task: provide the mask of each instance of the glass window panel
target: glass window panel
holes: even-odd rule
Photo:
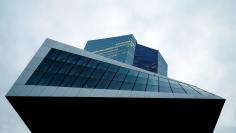
[[[60,52],[60,51],[52,48],[49,52],[45,58],[47,59],[54,60],[58,57],[57,56]]]
[[[133,90],[138,91],[145,91],[146,87],[146,84],[138,83],[136,82],[134,87]]]
[[[149,75],[148,82],[149,85],[158,85],[158,77],[157,76]]]
[[[27,82],[26,84],[33,85],[37,85],[37,84],[43,75],[45,73],[41,72],[34,72],[33,74]]]
[[[80,57],[79,55],[72,54],[67,60],[66,62],[71,64],[75,64],[79,61]]]
[[[120,68],[118,66],[114,65],[110,65],[110,68],[109,66],[108,71],[117,72],[117,70]]]
[[[79,76],[82,77],[90,77],[90,76],[93,72],[93,71],[96,69],[92,68],[86,67],[88,68],[85,68]]]
[[[116,73],[115,78],[114,76],[113,80],[120,81],[124,81],[126,74],[124,74]]]
[[[75,82],[76,76],[68,75],[68,77],[67,75],[63,81],[62,80],[61,86],[67,87],[71,87],[73,82],[74,80]]]
[[[90,61],[87,65],[87,67],[96,68],[97,64],[98,66],[99,61],[95,60],[90,60]]]
[[[51,86],[59,86],[64,78],[65,78],[66,75],[65,74],[61,74],[57,73],[57,75],[56,73],[54,77],[49,84]]]
[[[102,79],[101,79],[96,87],[97,88],[102,89],[106,89],[111,81],[112,80]]]
[[[121,87],[120,89],[123,90],[132,90],[133,86],[134,86],[134,82],[124,82]]]
[[[86,64],[88,63],[90,59],[86,57],[81,57],[77,63],[77,65],[82,66],[88,65]]]
[[[163,78],[159,78],[159,92],[166,92],[171,93],[172,91],[169,85],[169,84],[168,80]]]
[[[189,94],[200,94],[195,90],[193,90],[189,85],[182,83],[179,84],[185,89],[185,91]]]
[[[109,66],[109,64],[104,62],[100,62],[100,63],[97,67],[97,69],[106,70]]]
[[[149,91],[158,92],[158,85],[156,85],[148,84],[146,90],[147,91]]]
[[[114,75],[117,73],[108,71],[103,75],[102,79],[108,79],[112,80],[114,76]]]
[[[82,87],[84,83],[88,80],[88,78],[82,77],[78,77],[75,81],[72,86],[75,87]]]
[[[74,67],[70,70],[69,75],[74,75],[78,76],[83,70],[85,67],[81,66],[72,66]]]
[[[86,88],[94,88],[97,84],[99,80],[98,78],[90,78],[84,85],[83,87]]]
[[[178,84],[178,82],[171,80],[169,80],[171,88],[172,88],[174,94],[175,93],[185,93],[184,89]]]
[[[139,73],[139,77],[148,78],[148,74],[141,72]]]
[[[67,74],[71,69],[74,65],[67,63],[65,64],[61,67],[61,68],[58,73],[63,74]]]
[[[128,70],[127,68],[120,67],[120,68],[117,73],[120,73],[125,74],[129,71]]]
[[[103,75],[105,72],[105,70],[100,70],[96,69],[92,74],[91,77],[100,79]]]
[[[65,62],[71,54],[67,52],[61,51],[60,52],[60,53],[56,59],[56,61],[63,62]]]
[[[40,64],[36,70],[37,71],[39,71],[46,72],[53,62],[53,61],[48,59],[44,59]]]
[[[138,72],[136,71],[130,70],[127,75],[125,79],[126,82],[132,82],[130,83],[135,82],[136,78],[137,78]]]
[[[171,89],[169,88],[171,87],[159,86],[159,92],[165,92],[172,93]]]
[[[110,84],[108,88],[110,89],[114,89],[118,90],[120,87],[122,83],[122,81],[119,81],[113,80]]]
[[[41,85],[48,85],[52,78],[53,78],[54,74],[52,73],[45,73],[41,79],[38,84]]]
[[[47,72],[54,73],[56,73],[58,70],[59,72],[59,70],[63,64],[64,63],[56,61],[54,62],[53,63],[50,68],[49,68]]]
[[[138,77],[136,81],[136,83],[142,84],[146,84],[148,79],[143,77]]]

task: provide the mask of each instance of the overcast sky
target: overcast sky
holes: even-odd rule
[[[132,0],[60,0],[14,0],[0,0],[0,133],[28,133],[29,130],[9,103],[4,97],[7,92],[46,38],[50,38],[75,46],[79,48],[83,48],[87,40],[129,34],[133,34],[140,44],[160,50],[169,65],[169,69],[168,76],[175,79],[192,84],[223,97],[227,100],[221,114],[215,129],[215,133],[236,133],[236,31],[236,0]]]

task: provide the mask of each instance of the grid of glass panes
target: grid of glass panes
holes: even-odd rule
[[[55,86],[71,87],[88,88],[107,89],[124,90],[147,91],[155,92],[172,93],[199,94],[200,94],[197,90],[190,86],[186,84],[176,81],[154,75],[149,74],[118,66],[89,58],[74,54],[55,49],[51,49],[49,52],[29,79],[26,84],[29,85]]]

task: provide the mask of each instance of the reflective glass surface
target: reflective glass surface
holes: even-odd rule
[[[123,90],[146,91],[154,92],[173,93],[195,94],[200,94],[197,89],[187,84],[162,77],[153,74],[149,74],[130,69],[124,67],[118,66],[82,56],[70,53],[55,49],[51,49],[44,59],[42,61],[26,83],[26,85],[58,86],[67,87],[89,88],[108,89]]]

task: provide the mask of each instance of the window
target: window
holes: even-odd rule
[[[135,85],[133,89],[134,90],[141,91],[145,91],[148,78],[148,74],[140,72],[137,79],[135,83]]]
[[[173,91],[173,93],[185,93],[184,89],[178,84],[178,82],[171,80],[169,80],[170,85]]]
[[[149,75],[147,86],[146,91],[149,91],[158,92],[158,77],[157,76]]]
[[[164,78],[160,78],[159,76],[159,92],[163,92],[172,93],[172,91],[169,84],[168,80]]]

